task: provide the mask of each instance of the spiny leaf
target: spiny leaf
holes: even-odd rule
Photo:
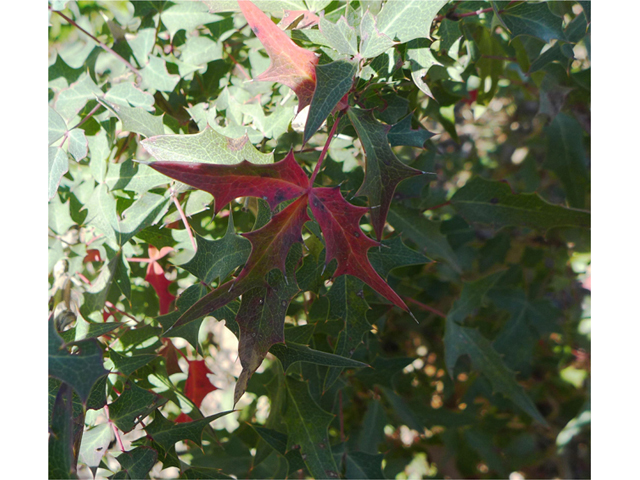
[[[63,137],[67,130],[66,124],[64,120],[53,108],[49,106],[48,109],[48,146],[55,142],[59,139]]]
[[[397,38],[402,44],[413,39],[423,37],[430,38],[430,28],[433,21],[438,12],[449,0],[432,0],[428,1],[418,0],[405,0],[400,2],[396,1],[386,2],[377,17],[378,28],[391,39],[395,40]]]
[[[287,371],[289,367],[295,363],[299,362],[314,363],[312,364],[334,367],[340,367],[340,371],[344,368],[360,368],[369,366],[365,363],[361,362],[345,357],[313,349],[307,346],[288,341],[286,344],[280,344],[274,345],[269,352],[276,356],[282,363],[284,371]]]
[[[128,356],[122,355],[114,350],[110,350],[109,357],[118,371],[128,376],[136,370],[146,365],[158,357],[156,354],[145,354]]]
[[[256,287],[265,286],[265,275],[274,268],[279,268],[281,272],[286,273],[285,263],[290,247],[297,242],[302,242],[301,229],[305,222],[309,220],[307,213],[307,195],[303,195],[280,212],[273,216],[269,223],[257,230],[243,234],[252,244],[252,251],[243,269],[236,279],[228,281],[211,292],[201,299],[181,316],[172,328],[184,325],[222,307],[237,297]]]
[[[416,86],[425,94],[432,98],[433,96],[430,89],[423,78],[433,66],[442,64],[437,61],[430,48],[430,42],[425,39],[415,39],[407,44],[406,55],[406,59],[410,62],[411,76]]]
[[[425,141],[435,135],[424,128],[412,129],[411,126],[411,120],[414,115],[410,114],[391,127],[387,136],[390,146],[411,146],[423,149]]]
[[[137,422],[150,414],[155,409],[159,406],[163,405],[168,400],[153,392],[140,387],[129,380],[125,385],[123,391],[119,397],[109,405],[109,419],[114,422],[119,429],[126,433],[134,429]]]
[[[344,16],[341,16],[337,23],[335,24],[329,21],[323,16],[321,16],[319,22],[319,29],[326,39],[329,45],[340,53],[353,56],[357,55],[358,51],[357,38],[356,30],[348,24]]]
[[[215,199],[215,213],[219,211],[228,203],[236,198],[248,196],[260,197],[267,201],[272,209],[280,203],[298,197],[307,189],[309,181],[306,175],[294,158],[292,150],[284,159],[276,163],[268,165],[256,164],[244,161],[236,165],[224,165],[204,163],[171,162],[159,161],[148,164],[154,169],[168,176],[199,189],[211,193]]]
[[[391,270],[399,267],[411,265],[418,265],[427,263],[431,260],[420,253],[407,247],[402,240],[400,236],[396,236],[388,240],[383,240],[381,243],[382,248],[369,250],[368,257],[373,267],[383,278],[387,278]]]
[[[348,110],[348,115],[355,128],[364,148],[366,156],[366,165],[364,182],[356,194],[367,196],[371,207],[371,222],[379,240],[382,236],[383,229],[396,186],[402,180],[422,173],[422,172],[407,166],[397,159],[388,143],[387,136],[390,127],[382,124],[375,119],[370,112],[353,107]]]
[[[294,273],[301,254],[301,248],[297,248],[292,248],[286,259],[286,273],[275,271],[268,273],[268,285],[255,288],[245,293],[242,298],[242,302],[236,318],[240,333],[238,350],[239,358],[243,368],[235,387],[234,396],[234,405],[245,392],[249,379],[260,365],[270,348],[275,344],[284,342],[284,323],[286,312],[293,297],[298,293],[299,289],[295,281]]]
[[[367,257],[367,250],[380,244],[364,234],[359,225],[359,220],[369,209],[352,205],[344,199],[338,187],[330,188],[325,187],[313,189],[310,193],[310,201],[311,209],[322,230],[326,245],[326,264],[335,258],[338,264],[334,276],[348,274],[361,279],[380,294],[402,309],[408,311],[406,304],[387,284],[372,267]]]
[[[189,440],[200,446],[201,444],[202,431],[213,421],[226,415],[234,411],[229,411],[221,412],[201,419],[186,423],[175,424],[164,417],[161,412],[157,410],[154,417],[154,421],[144,428],[147,434],[164,449],[168,450],[179,441],[184,440]]]
[[[487,180],[480,177],[476,177],[469,181],[452,197],[451,202],[461,215],[471,222],[489,223],[498,226],[523,225],[545,231],[553,227],[566,226],[590,227],[590,213],[585,211],[571,209],[558,205],[553,205],[540,198],[537,194],[514,194],[507,183]]]
[[[152,448],[141,446],[129,451],[121,453],[120,455],[116,457],[122,468],[122,471],[125,471],[130,479],[139,479],[146,478],[158,459],[158,452]]]
[[[316,68],[317,84],[310,107],[304,132],[303,143],[306,143],[320,127],[327,117],[350,90],[357,70],[357,64],[353,62],[340,60],[323,65],[318,65]]]
[[[298,112],[310,103],[316,84],[316,77],[315,68],[318,62],[318,57],[312,52],[298,46],[281,30],[257,7],[250,1],[246,0],[239,2],[240,8],[251,28],[263,45],[271,60],[269,68],[255,79],[261,81],[273,81],[281,83],[294,90],[299,99]]]
[[[359,54],[364,58],[372,58],[376,57],[392,47],[395,43],[392,38],[381,32],[378,27],[376,19],[369,10],[363,15],[360,25],[360,39]]]
[[[546,2],[538,3],[533,3],[525,2],[512,8],[508,8],[502,12],[501,17],[503,21],[514,37],[521,35],[528,35],[536,37],[548,42],[553,39],[563,40],[564,36],[562,28],[562,18],[553,14]]]
[[[48,199],[51,200],[55,195],[63,175],[68,171],[69,156],[61,147],[48,147]]]
[[[351,452],[346,455],[346,479],[383,479],[385,478],[382,472],[382,462],[384,454],[373,455],[362,452]]]
[[[123,129],[130,132],[138,133],[147,137],[151,137],[164,134],[163,116],[154,116],[145,109],[140,107],[132,107],[127,104],[121,104],[107,101],[106,99],[98,99],[98,101],[114,112],[122,122]]]
[[[78,351],[72,354],[67,351],[62,339],[55,328],[52,316],[49,322],[48,345],[49,355],[48,362],[49,374],[67,383],[73,387],[83,402],[86,403],[92,388],[97,380],[108,373],[103,364],[103,353],[95,339],[85,340],[74,343],[77,347]]]
[[[186,263],[179,265],[182,268],[194,274],[199,279],[206,284],[210,284],[217,279],[223,280],[238,267],[246,262],[251,250],[250,242],[241,236],[235,233],[233,221],[233,216],[230,212],[228,226],[225,234],[221,239],[212,241],[206,239],[196,234],[197,250],[193,258]]]
[[[366,317],[369,306],[364,298],[362,281],[350,276],[343,276],[336,279],[327,295],[330,307],[329,312],[329,318],[340,322],[342,327],[335,345],[334,354],[344,357],[351,357],[358,346],[362,343],[362,339],[365,333],[371,330],[371,326]],[[326,373],[324,380],[323,390],[327,391],[333,385],[340,375],[342,368],[329,368]]]
[[[331,452],[331,446],[329,442],[328,428],[334,416],[321,409],[310,395],[307,383],[295,380],[291,377],[286,377],[285,383],[288,394],[288,402],[284,418],[289,432],[287,439],[287,450],[299,449],[302,457],[313,478],[339,478],[337,466]]]
[[[246,135],[240,138],[232,138],[224,136],[208,126],[203,132],[190,135],[160,135],[143,140],[141,144],[156,160],[168,162],[187,162],[231,165],[240,163],[244,160],[256,164],[268,164],[273,163],[273,153],[261,153],[253,146]]]

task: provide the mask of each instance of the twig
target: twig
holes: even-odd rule
[[[310,185],[312,186],[319,171],[327,152],[332,139],[336,133],[338,125],[344,113],[340,112],[337,116],[334,123],[324,147],[321,153],[310,180]]]
[[[446,315],[440,311],[434,308],[420,302],[414,299],[409,297],[405,297],[404,300],[408,301],[421,308],[425,310],[443,318],[446,318]]]
[[[184,224],[194,249],[197,253],[197,246],[194,238],[189,224],[185,214],[176,196],[173,195],[173,200]]]
[[[132,72],[136,74],[138,82],[139,80],[140,82],[142,78],[138,69],[132,65],[132,64],[94,36],[90,33],[80,26],[74,21],[59,11],[54,11],[50,5],[49,9],[60,16],[64,19],[70,24],[74,26],[84,33],[92,39],[102,48],[113,55],[125,64]]]
[[[118,444],[120,449],[122,453],[126,452],[118,430],[116,426],[112,421],[110,418],[108,405],[105,405],[104,408],[108,421],[111,426],[113,430]]]

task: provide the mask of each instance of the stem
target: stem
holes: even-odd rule
[[[194,249],[197,253],[197,246],[194,238],[189,224],[185,214],[176,196],[173,196],[173,200],[184,224]]]
[[[105,304],[106,308],[107,308],[112,311],[114,311],[129,318],[133,320],[137,323],[139,323],[139,321],[133,316],[121,310],[114,306],[111,302],[107,301]]]
[[[109,410],[108,405],[105,405],[104,407],[106,415],[107,415],[108,421],[112,428],[114,432],[118,445],[120,449],[123,454],[126,450],[125,449],[118,430],[116,426],[111,420],[109,414]]]
[[[441,204],[437,205],[436,206],[427,208],[427,210],[434,210],[447,206],[451,204],[451,201],[448,201]]]
[[[414,299],[409,297],[406,297],[403,299],[425,310],[443,318],[446,318],[446,315],[440,311],[434,308],[420,302]]]
[[[457,8],[457,5],[444,15],[437,15],[434,19],[434,21],[441,21],[446,18],[453,19],[451,20],[456,20],[467,17],[476,16],[485,13],[492,12],[493,8],[491,7],[471,12],[459,13],[455,13],[455,8]],[[497,13],[501,13],[505,10],[501,10]]]
[[[59,15],[69,23],[77,28],[92,39],[102,48],[113,55],[125,64],[132,72],[136,74],[138,81],[142,79],[139,71],[132,64],[117,53],[112,49],[102,42],[80,26],[74,21],[59,11],[53,11],[50,6],[49,8],[55,13]]]
[[[310,180],[310,185],[312,186],[319,171],[325,157],[328,151],[329,146],[333,137],[336,133],[338,125],[344,113],[340,112],[337,116],[334,123],[324,147],[321,153]]]
[[[339,390],[339,416],[340,432],[340,436],[341,442],[345,442],[344,427],[343,411],[342,400],[342,390]]]
[[[79,127],[92,117],[95,112],[102,106],[99,102],[80,122],[71,129],[69,130],[72,130]]]

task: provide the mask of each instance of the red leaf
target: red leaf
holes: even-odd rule
[[[233,165],[159,161],[148,164],[154,169],[170,177],[201,190],[211,193],[215,199],[215,214],[219,211],[228,203],[236,198],[248,196],[261,197],[267,201],[272,209],[281,202],[295,198],[299,196],[308,189],[309,179],[294,158],[293,153],[289,153],[283,160],[272,164],[256,164],[246,161]]]
[[[145,279],[147,281],[151,284],[159,298],[160,310],[161,315],[168,313],[170,310],[170,305],[176,297],[169,292],[169,287],[172,282],[166,279],[163,268],[157,261],[159,259],[165,256],[173,248],[169,247],[163,247],[160,252],[154,247],[149,244],[149,263],[146,274]]]
[[[355,206],[347,202],[343,197],[338,187],[328,188],[312,188],[310,195],[310,203],[312,211],[322,230],[326,246],[326,264],[335,258],[338,264],[334,277],[346,274],[354,276],[362,280],[383,296],[405,311],[409,310],[405,303],[377,273],[369,262],[367,255],[368,249],[381,244],[365,235],[359,225],[360,218],[370,210],[368,208]]]
[[[97,261],[101,261],[100,253],[99,250],[95,249],[89,249],[86,251],[86,255],[83,260],[83,263],[85,263]]]
[[[206,365],[204,360],[194,360],[189,362],[189,369],[184,391],[185,396],[193,402],[195,406],[199,408],[201,405],[202,401],[207,394],[218,389],[212,384],[206,374],[213,374]]]
[[[315,89],[316,81],[315,67],[318,62],[318,57],[312,52],[298,46],[257,7],[250,0],[239,1],[240,8],[251,28],[263,45],[271,60],[271,64],[267,70],[255,79],[261,81],[273,81],[281,83],[291,88],[297,94],[299,101],[298,112],[310,103]]]
[[[165,363],[168,376],[175,373],[180,373],[181,371],[178,363],[177,350],[170,339],[166,338],[161,338],[163,346],[157,353],[165,358]]]

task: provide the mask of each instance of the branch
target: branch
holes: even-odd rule
[[[310,180],[310,185],[312,186],[319,171],[327,152],[333,137],[336,133],[338,125],[344,113],[340,112],[337,116],[330,132],[327,140],[323,149],[321,153]]]
[[[137,77],[137,81],[141,81],[141,76],[139,70],[132,65],[132,64],[94,36],[80,26],[74,21],[59,11],[55,10],[55,12],[50,5],[49,9],[60,16],[64,19],[70,24],[74,26],[93,40],[102,48],[113,55],[125,64]]]

